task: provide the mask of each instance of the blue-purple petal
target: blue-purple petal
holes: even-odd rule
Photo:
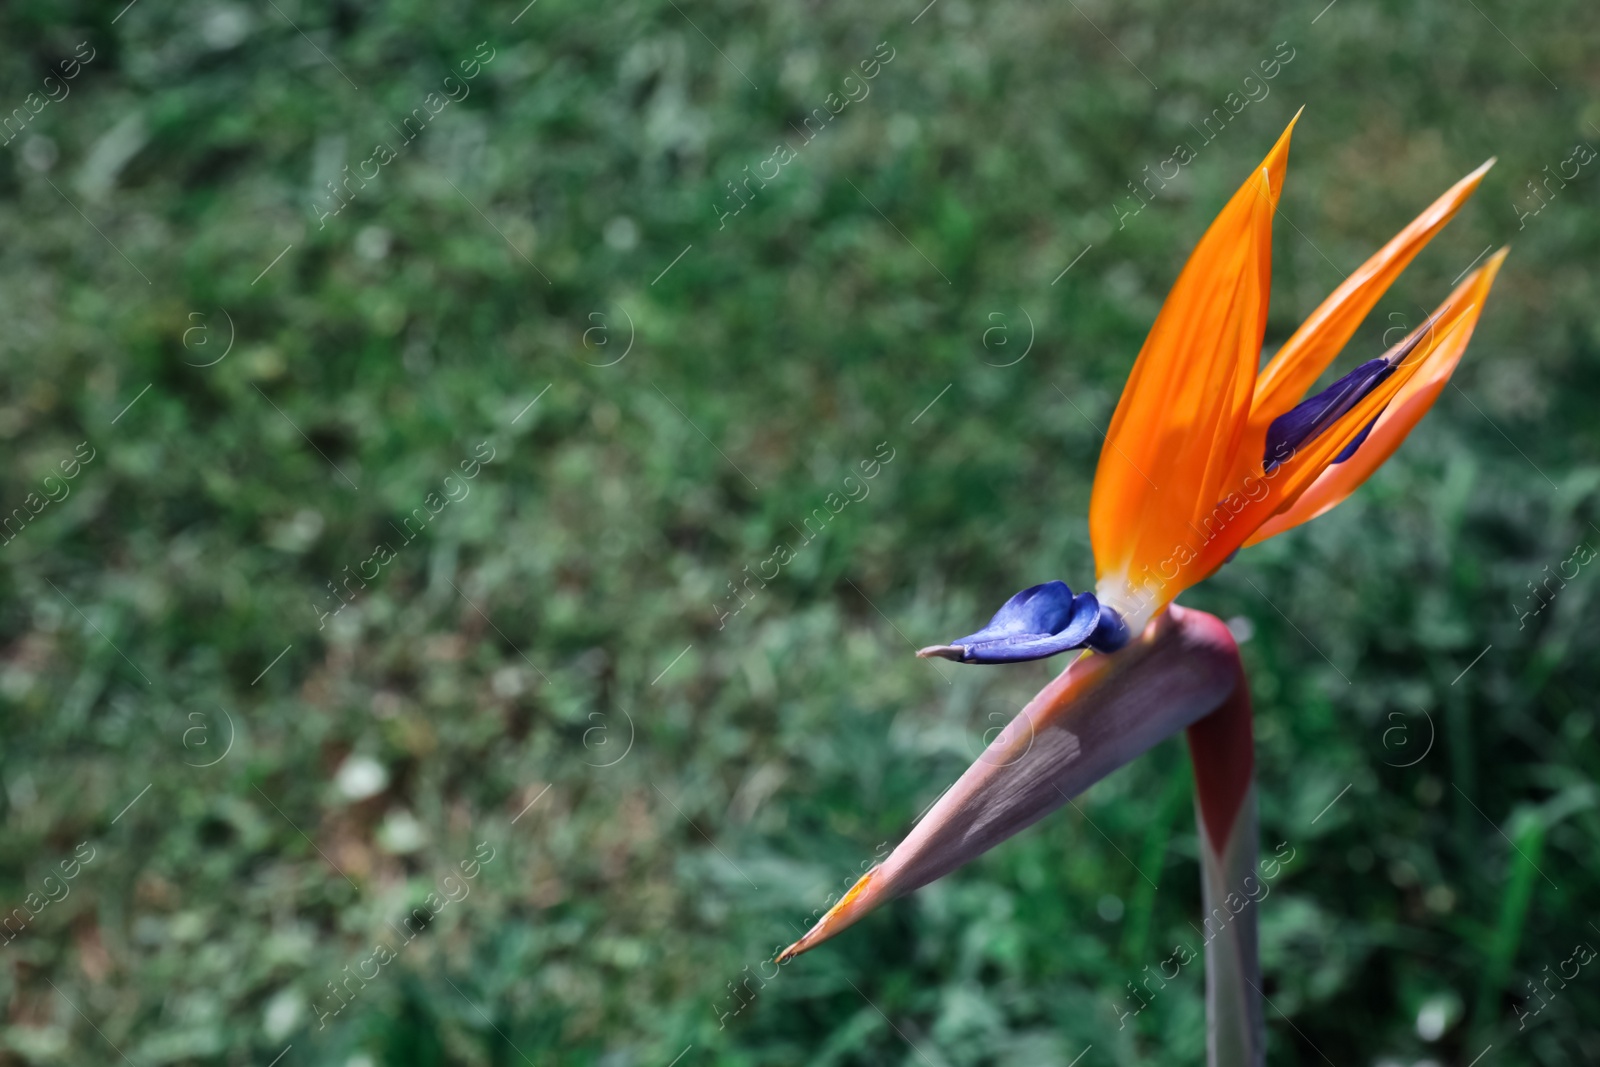
[[[1381,357],[1364,363],[1323,390],[1272,421],[1268,428],[1264,458],[1264,471],[1268,473],[1287,460],[1302,446],[1320,435],[1393,373],[1395,365],[1389,358]],[[1348,458],[1370,430],[1370,424],[1334,463]]]
[[[1107,653],[1123,646],[1128,638],[1127,628],[1120,616],[1090,593],[1074,594],[1064,582],[1054,581],[1024,589],[1008,600],[982,630],[923,653],[958,659],[962,662],[985,664],[1020,662],[1045,658],[1071,649],[1091,647]]]
[[[1381,410],[1357,435],[1330,463],[1335,464],[1343,463],[1352,457],[1369,436],[1382,412]]]
[[[1131,637],[1131,632],[1119,613],[1108,605],[1100,604],[1097,626],[1086,642],[1086,646],[1103,653],[1113,652],[1125,646]]]

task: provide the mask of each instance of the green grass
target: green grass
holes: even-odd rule
[[[1456,382],[1397,457],[1338,512],[1244,554],[1184,602],[1255,626],[1244,652],[1256,695],[1262,843],[1297,849],[1261,914],[1273,1062],[1406,1063],[1581,1065],[1600,1059],[1589,967],[1519,1031],[1529,980],[1596,943],[1595,577],[1586,566],[1534,617],[1528,591],[1584,543],[1600,548],[1595,163],[1518,228],[1528,186],[1600,136],[1590,63],[1600,39],[1584,5],[1322,4],[938,5],[574,4],[18,3],[0,12],[0,117],[87,40],[95,56],[5,149],[0,184],[1,503],[16,509],[86,440],[96,455],[0,552],[0,908],[20,907],[86,841],[96,854],[2,953],[0,1064],[267,1064],[449,1064],[1008,1065],[1202,1062],[1204,977],[1195,963],[1119,1030],[1125,986],[1188,937],[1199,895],[1185,753],[1169,742],[1042,825],[761,982],[772,953],[934,798],[1059,664],[984,670],[914,660],[911,649],[970,630],[1017,588],[1052,578],[1090,584],[1087,502],[1102,430],[1160,300],[1203,227],[1302,104],[1276,240],[1268,348],[1424,204],[1491,154],[1500,160],[1475,198],[1382,302],[1340,366],[1378,352],[1385,329],[1418,321],[1487,246],[1514,245]],[[483,841],[496,858],[324,1026],[331,990]],[[886,442],[894,457],[736,616],[728,594]],[[1210,144],[1193,132],[1283,41],[1295,56]],[[396,129],[483,41],[494,56],[409,145]],[[796,130],[883,42],[894,55],[809,144]],[[399,526],[486,440],[495,455],[407,544]],[[1196,152],[1179,177],[1118,229],[1131,183],[1186,143]],[[327,184],[381,142],[396,154],[322,226]],[[722,227],[729,191],[783,142],[795,156]],[[383,543],[394,555],[335,618],[330,590]],[[1437,1042],[1418,1036],[1419,1010],[1453,1004]],[[340,789],[368,759],[383,769],[365,798]]]

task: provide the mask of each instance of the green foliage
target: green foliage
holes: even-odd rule
[[[1159,302],[1206,222],[1303,104],[1278,226],[1269,349],[1416,210],[1489,155],[1501,158],[1478,195],[1379,306],[1340,367],[1379,352],[1386,328],[1417,323],[1486,247],[1515,243],[1456,383],[1397,457],[1337,513],[1244,554],[1185,601],[1251,625],[1263,843],[1297,850],[1262,909],[1274,1062],[1416,1062],[1575,1065],[1600,1061],[1593,967],[1538,1005],[1529,992],[1596,930],[1595,573],[1584,567],[1536,615],[1531,593],[1584,543],[1600,547],[1595,165],[1536,202],[1530,190],[1600,130],[1584,88],[1598,29],[1584,4],[1182,4],[827,4],[476,4],[13,1],[0,14],[0,115],[28,110],[0,165],[3,508],[68,487],[5,544],[0,580],[0,908],[67,889],[0,950],[0,1064],[261,1064],[408,1065],[1195,1064],[1204,1058],[1201,966],[1191,965],[1128,1018],[1130,984],[1188,942],[1199,895],[1185,753],[1173,741],[977,864],[890,907],[762,985],[772,954],[931,802],[1059,663],[986,670],[913,660],[911,649],[975,628],[1015,589],[1051,578],[1092,583],[1085,514],[1101,433]],[[1196,156],[1129,218],[1132,192],[1181,142]],[[36,115],[27,101],[85,40],[95,55]],[[1261,90],[1208,144],[1197,128],[1229,95]],[[800,546],[774,579],[732,592],[783,543]],[[395,951],[370,980],[349,979],[381,944]],[[81,841],[94,853],[68,882],[58,880]],[[1283,41],[1295,57],[1249,89]],[[80,441],[95,457],[59,482]],[[402,922],[438,911],[413,941]],[[465,877],[480,841],[495,857]]]

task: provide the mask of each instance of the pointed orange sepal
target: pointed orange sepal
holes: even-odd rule
[[[1482,306],[1482,299],[1448,304],[1397,347],[1407,352],[1392,375],[1366,395],[1329,428],[1305,444],[1271,472],[1247,474],[1238,487],[1220,500],[1211,517],[1217,522],[1192,568],[1197,579],[1210,574],[1276,514],[1291,508],[1367,424],[1377,419],[1404,389],[1432,365],[1436,354],[1465,344]],[[1365,443],[1355,452],[1357,457],[1367,448]],[[1479,274],[1473,282],[1486,280]],[[1371,471],[1364,465],[1356,470]]]
[[[1245,544],[1256,544],[1322,514],[1343,501],[1390,457],[1434,403],[1453,373],[1472,335],[1496,275],[1509,249],[1503,247],[1459,285],[1436,314],[1435,330],[1442,335],[1439,343],[1422,361],[1415,374],[1396,393],[1367,438],[1348,461],[1327,467],[1286,509],[1270,518]]]
[[[1208,509],[1233,470],[1251,402],[1270,289],[1271,224],[1282,188],[1293,121],[1274,147],[1210,225],[1178,277],[1139,354],[1108,431],[1096,474],[1090,512],[1091,535],[1101,590],[1127,588],[1127,578],[1165,553],[1202,511]],[[1172,587],[1166,597],[1143,608],[1138,614],[1147,619],[1180,590]]]
[[[1259,375],[1251,410],[1251,434],[1260,453],[1270,422],[1294,407],[1339,354],[1373,306],[1416,255],[1455,215],[1480,184],[1496,160],[1491,158],[1448,190],[1355,271],[1310,314]]]

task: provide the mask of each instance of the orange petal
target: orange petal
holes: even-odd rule
[[[1263,474],[1251,472],[1221,498],[1201,524],[1207,535],[1198,547],[1198,560],[1191,568],[1200,577],[1210,574],[1273,516],[1292,507],[1369,422],[1373,422],[1408,384],[1419,378],[1439,350],[1454,344],[1470,331],[1482,306],[1482,301],[1449,304],[1443,313],[1409,337],[1400,347],[1413,346],[1392,375],[1353,406],[1343,417],[1299,449],[1281,465]]]
[[[1459,286],[1442,307],[1461,309],[1456,315],[1442,317],[1436,329],[1448,334],[1426,359],[1413,378],[1397,392],[1365,442],[1348,461],[1328,467],[1288,508],[1273,517],[1245,543],[1255,544],[1316,517],[1343,501],[1389,458],[1438,397],[1456,367],[1470,339],[1498,269],[1509,250],[1503,247]],[[1452,325],[1445,320],[1453,317],[1457,321]]]
[[[1132,614],[1136,628],[1182,589],[1182,584],[1166,583],[1159,602],[1130,606],[1131,576],[1161,556],[1216,499],[1217,492],[1233,471],[1251,403],[1270,287],[1271,223],[1282,187],[1293,120],[1263,162],[1234,195],[1202,237],[1169,294],[1141,350],[1113,418],[1098,464],[1090,510],[1091,537],[1102,591],[1115,605]]]
[[[1495,161],[1493,157],[1449,189],[1351,275],[1304,321],[1259,375],[1250,419],[1251,439],[1263,445],[1269,423],[1295,406],[1332,362],[1383,293],[1426,244],[1455,214],[1472,194]]]

